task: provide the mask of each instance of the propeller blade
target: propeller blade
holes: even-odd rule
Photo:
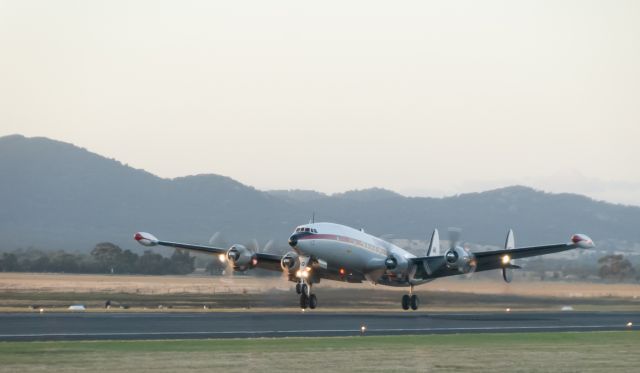
[[[264,253],[268,253],[271,249],[274,243],[274,241],[275,240],[271,239],[264,245],[261,252]]]
[[[462,231],[461,228],[452,227],[448,227],[448,232],[450,248],[455,248],[460,240]]]
[[[474,258],[473,259],[469,264],[470,269],[465,275],[466,278],[469,279],[473,276],[476,271],[477,267],[477,260],[478,259]]]
[[[211,245],[213,245],[215,241],[217,241],[218,240],[220,236],[220,232],[218,231],[219,232],[215,232],[210,238],[208,242]]]
[[[245,246],[250,252],[255,253],[259,253],[260,251],[260,247],[258,242],[257,239],[254,238]]]
[[[224,248],[229,247],[228,243],[221,232],[217,231],[211,237],[208,242],[212,246]]]

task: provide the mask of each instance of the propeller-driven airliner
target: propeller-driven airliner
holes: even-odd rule
[[[512,229],[508,232],[504,249],[479,252],[472,252],[459,243],[455,235],[449,240],[450,246],[441,256],[438,229],[434,230],[425,256],[416,256],[393,244],[360,230],[333,223],[311,223],[298,226],[288,240],[292,251],[283,255],[255,252],[240,244],[235,244],[228,248],[163,241],[146,232],[137,232],[134,237],[137,242],[145,246],[164,246],[190,250],[223,256],[232,266],[234,271],[245,271],[255,268],[284,272],[288,280],[296,283],[295,287],[302,309],[318,307],[318,298],[311,288],[323,279],[356,283],[367,282],[383,285],[409,288],[408,294],[402,296],[401,305],[404,310],[417,310],[419,306],[418,296],[412,292],[414,287],[441,277],[469,274],[480,271],[501,270],[504,281],[511,282],[513,269],[520,268],[512,260],[555,253],[573,249],[587,249],[595,247],[593,241],[585,234],[573,234],[568,242],[548,245],[516,248]]]

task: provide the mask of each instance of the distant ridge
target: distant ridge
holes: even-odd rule
[[[465,240],[499,245],[507,229],[514,227],[519,244],[565,241],[573,232],[587,232],[598,242],[615,242],[640,243],[640,207],[618,205],[594,200],[580,195],[544,193],[521,185],[442,198],[407,197],[385,189],[373,188],[328,195],[313,191],[260,191],[224,176],[208,174],[165,179],[96,154],[71,144],[40,137],[28,138],[17,134],[0,138],[0,249],[27,248],[90,250],[97,242],[110,241],[128,248],[138,248],[130,238],[136,230],[146,230],[166,239],[205,242],[218,230],[230,241],[278,239],[286,249],[286,238],[296,225],[308,222],[313,212],[319,221],[332,221],[366,229],[373,234],[422,239],[435,227],[443,229],[450,226],[463,227]]]

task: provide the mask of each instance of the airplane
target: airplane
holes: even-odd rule
[[[312,286],[319,283],[322,279],[355,283],[369,282],[382,285],[409,288],[409,292],[401,297],[402,310],[417,310],[419,306],[418,296],[412,292],[415,286],[444,277],[497,269],[502,271],[504,282],[511,282],[513,269],[521,268],[512,262],[517,259],[555,253],[578,248],[587,249],[595,247],[592,239],[583,234],[573,234],[569,242],[548,245],[516,248],[513,230],[509,230],[503,250],[473,252],[457,244],[458,238],[454,231],[450,240],[450,248],[441,256],[438,229],[434,230],[425,256],[418,257],[393,244],[357,229],[335,223],[321,222],[297,226],[287,242],[293,250],[283,255],[255,252],[240,244],[234,244],[229,249],[216,247],[159,240],[150,233],[139,232],[134,235],[134,239],[143,246],[166,246],[218,255],[232,265],[234,271],[245,271],[255,268],[284,272],[288,280],[296,283],[295,290],[300,296],[300,307],[314,309],[318,306],[317,296],[312,291]]]

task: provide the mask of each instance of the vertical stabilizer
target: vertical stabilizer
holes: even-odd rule
[[[510,229],[507,236],[505,243],[505,250],[511,250],[515,249],[515,245],[514,234],[512,229]]]
[[[438,231],[437,229],[434,229],[431,238],[427,251],[426,256],[437,256],[441,255],[440,252],[440,243]]]

